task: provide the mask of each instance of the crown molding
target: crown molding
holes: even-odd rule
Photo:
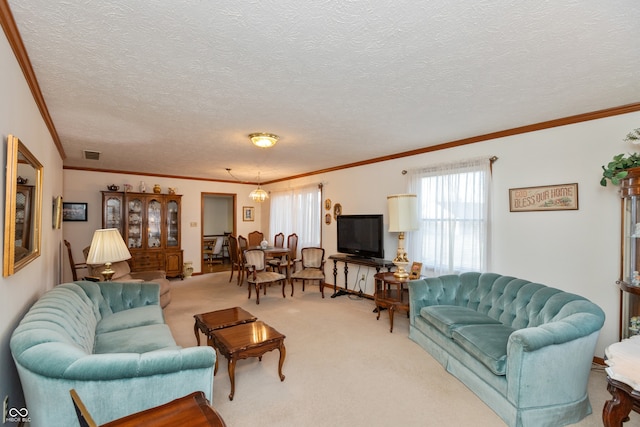
[[[28,55],[8,4],[6,0],[0,0],[0,22],[10,45],[18,62],[33,96],[37,106],[61,157],[64,160],[66,156],[55,126],[52,120],[42,94]]]

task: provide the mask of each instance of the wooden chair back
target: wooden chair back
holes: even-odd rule
[[[264,235],[262,232],[258,231],[253,231],[248,234],[248,245],[252,247],[257,246],[261,245],[260,244],[264,239]]]
[[[284,234],[282,233],[277,233],[274,238],[274,247],[279,248],[285,247],[284,246]]]
[[[301,250],[302,264],[303,269],[311,268],[318,269],[322,268],[324,264],[324,249],[317,247],[306,247]]]
[[[80,269],[86,269],[87,267],[86,263],[75,263],[73,256],[71,247],[70,242],[68,242],[65,238],[64,243],[67,248],[69,262],[71,267],[72,277],[73,281],[77,281],[78,279],[77,270]]]
[[[287,241],[287,246],[289,249],[289,256],[292,261],[296,259],[297,257],[297,252],[298,238],[297,234],[293,233],[288,236]]]

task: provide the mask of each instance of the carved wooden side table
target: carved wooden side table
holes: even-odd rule
[[[603,422],[605,427],[620,427],[628,420],[631,410],[640,413],[640,371],[638,367],[640,363],[640,336],[635,336],[611,345],[605,350],[606,362],[608,366],[606,370],[608,384],[607,388],[613,398],[605,403],[603,410]]]

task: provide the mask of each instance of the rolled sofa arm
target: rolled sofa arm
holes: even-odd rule
[[[108,381],[113,380],[146,377],[196,369],[210,368],[215,365],[216,354],[212,347],[207,346],[191,347],[179,349],[158,350],[144,353],[133,353],[83,354],[80,349],[74,349],[65,343],[50,342],[40,344],[22,353],[15,361],[27,369],[39,375],[57,379],[84,381]],[[41,361],[47,359],[47,364]]]
[[[600,330],[604,323],[604,314],[600,316],[590,313],[575,313],[565,318],[540,325],[536,327],[525,328],[517,330],[510,335],[508,347],[515,345],[521,347],[523,351],[532,352],[547,346],[561,344],[590,335],[592,333]]]

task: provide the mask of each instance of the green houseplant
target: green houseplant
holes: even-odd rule
[[[606,186],[608,180],[614,185],[618,185],[621,179],[624,179],[627,175],[630,168],[640,167],[640,153],[631,153],[626,155],[622,154],[616,155],[606,166],[602,165],[603,175],[600,181],[601,186]],[[626,135],[624,141],[634,144],[640,144],[640,129],[639,127]]]

